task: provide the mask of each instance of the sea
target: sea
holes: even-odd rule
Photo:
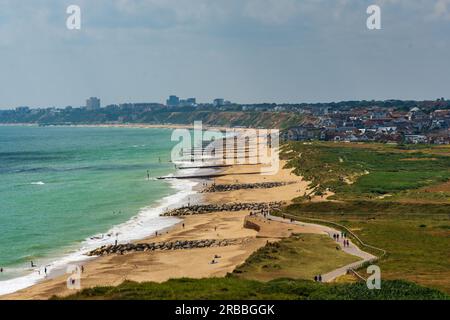
[[[171,151],[176,142],[171,141],[171,129],[148,128],[27,126],[0,126],[0,268],[4,268],[0,275],[0,295],[20,290],[45,279],[45,268],[48,274],[65,273],[67,265],[83,263],[87,258],[85,253],[102,245],[116,243],[123,243],[153,235],[155,231],[164,229],[179,222],[178,218],[160,216],[164,211],[181,205],[195,195],[195,186],[198,182],[180,179],[158,180],[157,177],[175,175],[176,169],[170,158]]]

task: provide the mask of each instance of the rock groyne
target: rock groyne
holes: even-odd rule
[[[207,187],[200,192],[204,193],[222,192],[231,191],[245,189],[265,189],[279,187],[295,183],[296,182],[265,182],[261,183],[257,183],[235,184],[213,184]]]
[[[188,206],[183,207],[171,210],[162,214],[164,216],[184,216],[189,215],[202,214],[214,212],[219,212],[228,211],[233,212],[246,210],[253,211],[257,211],[278,210],[282,208],[283,202],[254,202],[250,203],[237,203],[215,204],[194,205]]]
[[[106,245],[98,248],[87,253],[88,256],[101,256],[115,254],[121,254],[121,255],[132,252],[141,252],[161,250],[178,250],[198,248],[219,247],[243,244],[253,239],[249,237],[244,238],[224,239],[211,239],[189,240],[181,240],[150,243],[132,243],[113,245]]]

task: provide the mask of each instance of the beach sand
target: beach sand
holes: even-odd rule
[[[145,239],[137,242],[153,242],[177,240],[251,238],[242,244],[220,247],[165,251],[134,252],[121,255],[111,255],[99,257],[84,264],[84,272],[81,277],[81,283],[82,289],[96,286],[118,285],[125,280],[162,282],[172,278],[186,277],[195,278],[222,276],[233,271],[236,266],[243,263],[254,251],[263,246],[269,241],[276,241],[293,233],[322,233],[313,226],[297,226],[251,217],[251,221],[261,227],[259,232],[252,229],[244,228],[244,222],[248,217],[248,211],[240,212],[224,212],[187,216],[183,218],[184,228],[181,222],[161,235]],[[204,203],[289,201],[304,194],[308,187],[308,183],[292,173],[290,169],[282,169],[285,163],[281,161],[279,170],[272,175],[246,174],[260,170],[260,165],[237,165],[225,169],[226,175],[215,179],[216,184],[269,182],[273,180],[278,182],[284,181],[295,182],[288,185],[267,189],[252,189],[202,194]],[[33,286],[2,297],[0,299],[47,299],[55,295],[64,296],[77,292],[67,289],[66,282],[68,274],[41,282]],[[210,264],[215,255],[221,256],[217,263]]]

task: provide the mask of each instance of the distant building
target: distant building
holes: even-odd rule
[[[196,103],[196,98],[187,98],[186,100],[187,104],[189,104],[190,106],[194,106],[198,103]]]
[[[30,111],[30,108],[26,106],[19,106],[21,107],[16,107],[15,110],[16,112],[21,113],[26,113]]]
[[[170,107],[175,107],[179,106],[180,102],[180,101],[179,97],[175,96],[176,95],[171,95],[166,101],[166,105]]]
[[[100,99],[96,97],[90,97],[90,98],[86,100],[86,108],[91,110],[100,109],[101,105],[100,103]]]
[[[428,138],[424,135],[405,135],[405,142],[408,143],[418,144],[421,143],[426,143],[428,142]]]
[[[195,98],[190,98],[186,99],[181,99],[179,103],[179,106],[182,107],[193,107],[197,106]]]
[[[216,98],[218,99],[214,99],[213,104],[216,107],[220,107],[224,105],[224,99],[220,98]]]

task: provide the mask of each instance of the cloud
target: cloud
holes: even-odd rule
[[[412,92],[432,95],[441,91],[449,81],[450,67],[447,56],[450,49],[449,0],[152,0],[0,0],[0,87],[9,89],[2,91],[0,105],[11,104],[78,104],[90,95],[100,95],[105,101],[116,102],[126,99],[163,100],[165,94],[226,96],[231,99],[250,102],[257,100],[327,100],[341,98],[371,97],[370,93],[378,87],[379,97]],[[366,29],[366,7],[371,4],[379,4],[382,10],[383,30],[375,33]],[[81,7],[82,27],[81,31],[70,31],[65,28],[66,6],[77,3]],[[366,81],[366,69],[370,69],[371,77]]]
[[[437,1],[434,7],[434,17],[443,18],[447,20],[450,20],[450,14],[449,10],[450,4],[450,0],[437,0]]]

